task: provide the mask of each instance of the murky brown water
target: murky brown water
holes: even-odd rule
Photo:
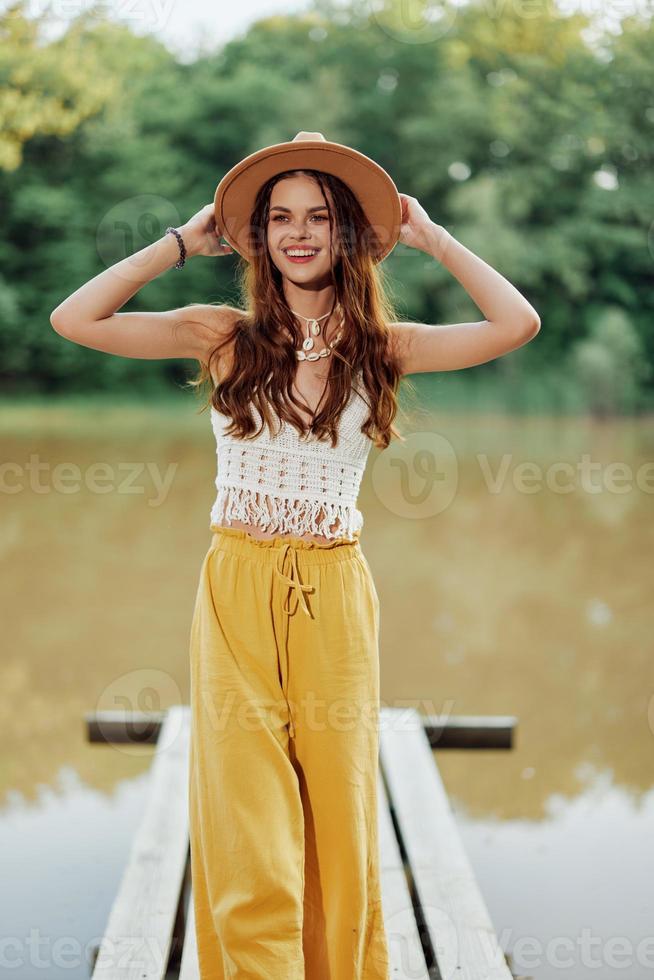
[[[515,951],[514,971],[538,978],[645,978],[654,966],[654,832],[654,660],[653,656],[654,430],[650,420],[595,423],[574,418],[537,419],[421,413],[402,425],[408,442],[372,451],[359,503],[366,519],[361,541],[375,577],[382,608],[382,701],[445,714],[515,714],[520,721],[511,751],[436,751],[436,756],[503,947]],[[188,699],[188,633],[200,565],[208,545],[215,459],[208,414],[197,416],[191,395],[178,402],[149,409],[3,410],[0,431],[3,483],[0,541],[3,653],[0,669],[1,797],[0,842],[13,861],[4,877],[4,934],[22,939],[30,928],[84,940],[102,928],[143,800],[152,750],[86,745],[82,714],[96,708],[157,708]],[[48,977],[89,975],[83,966],[46,970]],[[24,979],[39,972],[27,964],[11,974]],[[624,940],[620,957],[612,950],[618,936]],[[587,929],[588,957],[579,945]]]

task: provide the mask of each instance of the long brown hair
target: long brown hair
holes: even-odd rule
[[[331,438],[332,448],[338,443],[338,419],[349,398],[356,373],[361,370],[370,413],[361,428],[379,448],[387,448],[393,435],[405,441],[392,424],[398,410],[397,392],[402,373],[388,324],[398,318],[381,269],[374,261],[374,250],[379,247],[376,235],[355,195],[341,179],[317,170],[290,170],[276,175],[260,187],[250,221],[251,227],[262,231],[265,244],[255,243],[251,260],[240,259],[237,274],[247,313],[233,324],[229,333],[209,354],[208,363],[202,362],[199,376],[187,383],[193,387],[208,383],[212,391],[202,410],[210,405],[233,420],[227,432],[243,439],[260,434],[248,409],[251,402],[274,433],[270,411],[293,425],[301,436],[306,434],[306,421],[292,408],[299,403],[292,390],[297,367],[296,349],[302,345],[302,333],[284,298],[281,274],[273,262],[265,242],[272,190],[278,181],[301,173],[316,180],[327,201],[326,187],[333,201],[330,255],[336,235],[341,251],[332,273],[336,301],[342,308],[344,326],[339,343],[333,348],[323,407],[319,407],[308,429],[319,439]],[[224,345],[234,341],[230,373],[214,386],[210,366]]]

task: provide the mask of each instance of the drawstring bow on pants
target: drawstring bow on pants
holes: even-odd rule
[[[311,613],[307,602],[305,593],[312,593],[314,590],[314,586],[302,583],[300,579],[296,549],[292,545],[290,542],[285,542],[280,549],[280,553],[276,565],[276,570],[281,579],[289,586],[289,591],[283,608],[286,613],[290,615],[294,614],[301,597],[302,601],[302,607],[305,613],[311,617]],[[286,575],[283,570],[284,563],[289,552],[291,557],[291,571],[295,577]],[[295,606],[292,610],[287,607],[291,596],[291,592],[295,589],[299,590],[299,597],[296,595],[296,602]]]

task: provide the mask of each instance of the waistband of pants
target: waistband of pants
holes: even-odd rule
[[[242,529],[211,524],[210,528],[212,532],[211,546],[230,553],[245,556],[266,562],[276,563],[282,550],[286,551],[290,548],[295,552],[302,552],[302,561],[307,564],[329,564],[346,560],[361,552],[359,533],[355,533],[354,540],[342,537],[328,539],[324,542],[314,541],[291,535],[280,534],[269,538],[257,538]]]

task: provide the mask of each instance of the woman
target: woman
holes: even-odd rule
[[[201,570],[190,636],[192,730],[189,793],[193,901],[201,980],[241,977],[280,980],[389,980],[389,937],[385,934],[380,889],[376,799],[379,683],[379,600],[359,539],[363,520],[355,504],[370,447],[390,444],[400,376],[421,371],[453,370],[488,361],[526,343],[539,329],[538,313],[508,281],[432,221],[416,199],[399,194],[390,176],[367,156],[315,133],[299,133],[292,142],[267,147],[243,160],[220,181],[213,203],[148,247],[111,267],[73,293],[51,315],[55,330],[77,343],[127,357],[193,358],[201,365],[197,385],[208,383],[218,459],[217,494],[211,513],[212,539]],[[440,260],[467,290],[487,318],[479,322],[439,326],[396,322],[377,267],[398,241]],[[163,313],[116,313],[140,287],[173,265],[182,269],[187,256],[228,254],[240,253],[247,309],[197,304]]]

